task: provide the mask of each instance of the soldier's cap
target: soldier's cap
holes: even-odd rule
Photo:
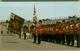
[[[71,22],[74,22],[72,19]]]
[[[62,20],[62,22],[65,22],[65,20]]]
[[[68,20],[67,23],[70,23]]]
[[[42,23],[42,20],[40,20],[38,21]]]
[[[58,22],[59,21],[55,22],[58,23]]]
[[[79,21],[80,19],[78,18],[77,17],[76,21]]]

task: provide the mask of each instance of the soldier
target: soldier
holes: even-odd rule
[[[42,41],[46,40],[45,39],[45,33],[44,35],[45,31],[45,25],[41,25],[43,26],[42,31],[43,32],[42,35]]]
[[[52,36],[53,32],[52,34],[53,29],[51,23],[49,26],[49,42],[52,42]]]
[[[75,30],[75,34],[76,36],[75,37],[77,41],[77,47],[79,47],[80,49],[80,20],[79,17],[76,21]]]
[[[45,28],[45,41],[48,41],[48,37],[49,39],[48,34],[48,23]]]
[[[27,29],[25,27],[23,30],[24,38],[25,41],[26,37]]]
[[[70,23],[71,22],[67,21],[65,32],[66,38],[67,45],[71,44],[70,43],[69,40],[70,42],[70,37],[69,33],[71,33],[69,31]]]
[[[57,44],[58,42],[58,36],[59,28],[58,21],[56,22],[55,31],[55,40]]]
[[[61,40],[62,34],[61,22],[59,22],[59,27],[58,31],[59,29],[58,36],[58,43],[61,44],[62,38]]]
[[[71,20],[70,31],[70,40],[71,46],[74,46],[74,34],[75,36],[74,31],[74,22],[75,21]]]
[[[52,37],[53,35],[52,40],[54,44],[55,42],[55,24],[52,24],[52,29],[53,27],[52,34],[53,32]]]
[[[51,39],[50,28],[51,27],[49,23],[48,28],[48,39],[50,43],[51,41]]]
[[[41,39],[42,29],[42,20],[39,20],[39,25],[37,26],[38,32],[38,43],[36,44],[40,44],[41,43]]]
[[[64,19],[62,22],[62,27],[61,25],[62,29],[62,44],[65,44],[65,33],[66,23]]]
[[[33,28],[33,32],[32,33],[34,38],[34,42],[32,43],[36,43],[36,36],[37,26],[36,28],[37,23],[35,23]]]

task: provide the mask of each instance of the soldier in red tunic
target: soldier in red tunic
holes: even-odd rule
[[[37,26],[36,28],[37,23],[35,23],[33,29],[33,33],[32,31],[34,40],[33,44],[34,43],[36,43],[36,36]]]
[[[41,43],[41,39],[42,29],[42,20],[39,20],[39,25],[37,26],[38,32],[38,43],[36,44],[40,44]]]
[[[69,40],[70,42],[70,34],[69,36],[70,32],[69,31],[70,23],[71,22],[67,21],[65,32],[66,38],[66,42],[68,46],[70,44]]]
[[[71,23],[69,31],[70,31],[70,41],[69,41],[71,44],[71,46],[74,46],[74,35],[75,37],[74,30],[74,22],[75,21],[71,20]]]
[[[62,22],[62,27],[61,25],[62,29],[62,44],[65,44],[65,33],[66,23],[64,19]]]
[[[62,29],[61,25],[62,25],[60,21],[59,23],[59,27],[58,31],[59,29],[58,36],[58,44],[61,44],[62,39],[60,38],[62,38],[61,34],[62,36]]]
[[[77,47],[79,47],[80,49],[80,19],[78,18],[77,17],[76,23],[74,28],[75,30],[75,34],[76,36],[75,37],[77,41]]]
[[[58,34],[59,30],[59,26],[58,22],[59,24],[58,20],[56,23],[55,30],[55,40],[57,44],[58,42]]]
[[[56,39],[55,34],[55,24],[52,24],[52,29],[53,27],[52,34],[53,32],[52,37],[52,42],[55,43],[55,37]]]
[[[25,27],[23,30],[24,38],[25,41],[26,37],[27,29]]]

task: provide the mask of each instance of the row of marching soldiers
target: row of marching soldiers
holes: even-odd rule
[[[61,21],[63,22],[58,22],[57,20],[56,24],[44,25],[40,24],[39,26],[35,26],[33,29],[34,42],[36,42],[36,33],[38,36],[38,43],[40,44],[42,39],[42,41],[47,41],[59,44],[63,44],[66,45],[64,44],[71,46],[74,46],[75,42],[76,39],[77,44],[76,42],[77,47],[80,47],[80,19],[76,19],[76,21],[73,20],[65,22],[67,21],[63,20]],[[42,24],[42,21],[41,22]],[[68,44],[66,44],[66,43],[67,43]]]

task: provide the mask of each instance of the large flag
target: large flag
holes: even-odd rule
[[[23,25],[24,21],[24,19],[17,15],[13,13],[11,13],[10,20],[8,27],[8,31],[9,30],[15,33],[20,34],[21,34],[21,29]]]
[[[33,22],[34,24],[37,23],[37,18],[36,13],[35,4],[34,7],[34,13],[32,14],[34,14],[33,18]]]

